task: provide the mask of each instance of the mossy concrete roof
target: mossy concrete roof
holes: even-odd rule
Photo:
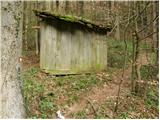
[[[40,16],[39,17],[44,19],[45,21],[45,19],[54,20],[69,22],[74,24],[78,24],[86,27],[87,28],[88,28],[97,32],[106,33],[106,32],[111,30],[111,26],[108,25],[107,27],[102,25],[99,25],[94,23],[89,20],[85,19],[81,17],[74,16],[68,15],[59,15],[46,11],[33,10],[36,16]]]

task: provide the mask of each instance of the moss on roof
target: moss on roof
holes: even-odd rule
[[[72,23],[74,23],[85,26],[86,27],[95,31],[100,32],[106,33],[106,32],[111,30],[111,26],[107,26],[107,27],[102,25],[98,25],[94,23],[89,20],[85,19],[81,17],[74,16],[68,15],[64,15],[64,16],[52,13],[45,11],[43,11],[33,10],[36,16],[40,16],[39,17],[44,19],[59,20],[64,21]]]

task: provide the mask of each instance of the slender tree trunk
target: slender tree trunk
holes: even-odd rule
[[[39,32],[40,30],[35,28],[34,31],[35,29],[35,45],[36,51],[36,55],[39,55],[40,50],[39,45],[39,41],[40,43],[39,38]],[[35,18],[35,25],[38,26],[39,26],[39,22],[38,19],[40,18],[36,17]],[[38,8],[38,1],[35,1],[34,6],[37,10]],[[48,6],[50,6],[49,11],[51,9],[50,2],[49,0],[48,3],[49,1]]]
[[[84,14],[84,10],[83,9],[84,5],[84,1],[79,1],[80,11],[80,16],[82,17]]]
[[[135,70],[136,70],[135,67],[136,62],[135,58],[136,54],[135,56],[136,49],[135,44],[136,39],[135,41],[135,37],[133,34],[133,37],[132,46],[133,44],[132,49],[133,47],[132,54],[132,72],[131,76],[132,84],[131,83],[132,87],[132,92],[135,92],[135,88],[137,76],[136,77]]]
[[[135,6],[136,12],[138,16],[136,17],[134,23],[135,21],[134,25],[135,23],[135,31],[133,35],[133,57],[132,62],[133,60],[132,69],[132,91],[138,94],[139,90],[139,86],[138,81],[142,80],[141,79],[140,68],[141,68],[140,57],[140,50],[141,52],[140,47],[140,43],[141,43],[138,33],[137,33],[139,29],[138,24],[139,26],[138,22],[139,18],[138,20],[139,16],[139,11],[138,6],[139,8],[139,3],[137,2],[135,2]]]
[[[26,50],[28,50],[28,33],[27,35],[28,31],[28,23],[29,21],[28,16],[27,12],[28,14],[27,10],[28,12],[28,6],[29,6],[27,1],[24,1],[24,11],[23,15],[24,13],[24,18],[23,23],[25,27],[24,28],[24,41],[25,45],[24,43],[25,49]]]
[[[155,48],[156,56],[156,63],[155,63],[158,67],[158,63],[159,59],[158,60],[159,55],[157,54],[159,54],[158,49],[159,40],[158,39],[158,22],[157,21],[159,20],[157,20],[153,22],[153,32],[155,32],[155,34],[153,34],[154,50]],[[158,15],[158,11],[157,13],[158,9],[158,6],[156,1],[154,1],[153,4],[153,19],[157,17]]]
[[[2,33],[1,40],[1,72],[0,77],[1,75],[0,86],[0,118],[24,118],[25,116],[24,108],[23,104],[23,100],[21,92],[21,88],[20,71],[20,61],[19,61],[21,53],[22,45],[22,15],[23,5],[21,1],[15,2],[12,1],[8,2],[2,1],[4,2],[1,2],[1,29]]]
[[[118,10],[119,12],[119,6],[117,2],[116,6],[117,6],[116,10],[117,8],[116,13],[116,19],[115,24],[117,25],[116,30],[116,34],[115,35],[117,40],[120,40],[120,27],[119,20],[120,22],[119,14]]]
[[[69,1],[65,1],[65,13],[68,14],[69,12]]]

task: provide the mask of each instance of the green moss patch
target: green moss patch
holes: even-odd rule
[[[105,33],[106,33],[106,32],[111,30],[111,25],[106,26],[102,25],[99,25],[92,22],[91,21],[84,18],[75,16],[67,15],[64,16],[52,13],[45,11],[43,11],[33,10],[36,15],[37,16],[38,16],[44,20],[63,21],[71,23],[75,23],[81,25],[81,26],[85,26],[85,27],[98,32]]]

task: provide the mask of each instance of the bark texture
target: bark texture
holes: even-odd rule
[[[19,58],[21,54],[22,38],[22,14],[23,6],[22,2],[18,1],[19,2],[12,2],[14,1],[7,2],[3,1],[2,3],[1,1],[1,29],[2,33],[1,40],[1,72],[0,91],[0,118],[24,118],[25,114],[24,110],[22,94],[21,93],[21,89],[20,70],[20,65]]]

